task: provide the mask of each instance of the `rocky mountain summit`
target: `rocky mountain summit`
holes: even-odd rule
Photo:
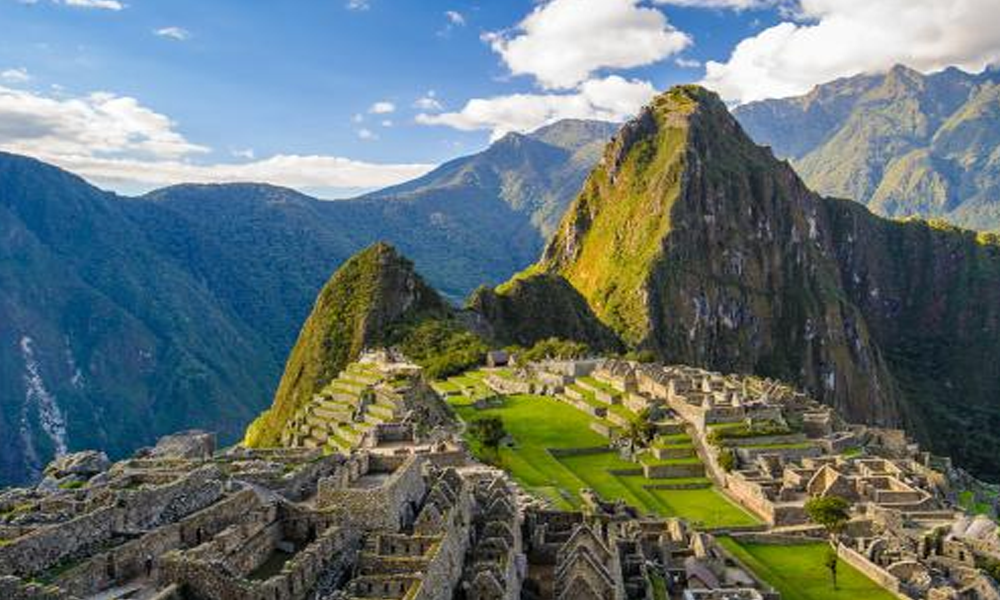
[[[495,291],[504,310],[485,313],[496,331],[524,331],[518,316],[539,313],[538,296],[561,300],[579,294],[597,321],[614,331],[623,343],[667,361],[770,376],[798,383],[852,419],[869,423],[906,424],[921,441],[989,477],[1000,477],[994,456],[1000,449],[995,399],[1000,391],[1000,373],[991,357],[997,353],[1000,303],[1000,246],[992,236],[917,221],[895,222],[876,217],[855,202],[825,198],[809,190],[789,164],[777,160],[768,149],[755,145],[714,93],[684,85],[661,95],[614,138],[537,264]],[[563,337],[592,341],[601,337],[598,329],[566,324]],[[519,281],[548,286],[547,294],[515,295]],[[572,323],[594,323],[585,316]]]

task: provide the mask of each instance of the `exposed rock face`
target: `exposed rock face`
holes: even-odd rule
[[[105,453],[94,451],[83,451],[62,456],[51,462],[45,469],[45,475],[58,479],[73,475],[89,478],[110,469],[111,463]]]
[[[651,350],[664,361],[694,364],[724,371],[751,372],[795,381],[854,420],[883,424],[906,422],[935,450],[957,456],[980,474],[998,476],[997,465],[965,442],[972,437],[996,456],[1000,442],[986,422],[997,414],[993,399],[1000,390],[1000,373],[992,358],[1000,349],[1000,245],[969,232],[936,230],[924,224],[888,222],[849,202],[824,198],[808,190],[789,165],[752,143],[715,95],[691,85],[665,92],[609,145],[602,163],[593,172],[539,262],[528,273],[563,278],[581,294],[596,316],[633,347]],[[497,291],[509,304],[502,321],[517,320],[511,285]],[[971,425],[970,414],[976,414],[982,424]],[[562,337],[579,335],[570,327]],[[934,437],[925,425],[934,422]]]
[[[312,312],[304,324],[289,358],[272,406],[251,427],[247,435],[247,445],[258,446],[276,445],[282,427],[300,405],[307,401],[365,349],[383,345],[392,337],[394,325],[423,318],[444,317],[450,314],[450,308],[440,297],[415,271],[412,263],[387,244],[378,243],[355,255],[337,270],[319,294]]]
[[[160,439],[154,448],[148,453],[151,458],[164,458],[205,460],[211,458],[215,450],[215,435],[209,432],[194,430],[165,436]]]

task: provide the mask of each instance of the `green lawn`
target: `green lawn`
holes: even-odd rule
[[[614,475],[611,470],[639,470],[639,464],[623,460],[613,451],[555,458],[548,449],[590,448],[605,447],[608,441],[588,428],[593,418],[569,405],[544,396],[516,395],[507,398],[501,407],[477,411],[468,399],[458,398],[448,400],[465,421],[484,416],[497,415],[503,419],[505,428],[514,440],[514,446],[500,450],[501,466],[512,474],[529,492],[550,499],[561,508],[576,508],[580,506],[579,489],[591,488],[606,500],[623,499],[643,512],[667,516],[679,516],[709,528],[758,524],[754,518],[713,489],[673,490],[655,490],[644,487],[654,482],[640,475]],[[707,479],[658,480],[654,483],[703,483]]]
[[[783,600],[894,600],[895,596],[872,581],[842,560],[838,564],[838,590],[833,589],[829,572],[823,563],[829,547],[823,542],[793,545],[741,544],[731,538],[719,538],[720,543],[757,574],[781,593]]]

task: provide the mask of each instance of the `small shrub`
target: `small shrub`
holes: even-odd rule
[[[718,454],[718,464],[724,471],[728,473],[736,469],[737,461],[736,453],[732,449],[726,448]]]

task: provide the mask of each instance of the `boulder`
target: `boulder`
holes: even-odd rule
[[[148,455],[151,458],[195,459],[199,460],[210,459],[215,452],[215,437],[213,433],[197,430],[192,430],[162,437]]]
[[[87,479],[105,471],[111,467],[111,463],[105,453],[96,451],[84,451],[61,456],[52,461],[46,468],[44,472],[47,478],[62,479],[69,476],[77,476]]]

